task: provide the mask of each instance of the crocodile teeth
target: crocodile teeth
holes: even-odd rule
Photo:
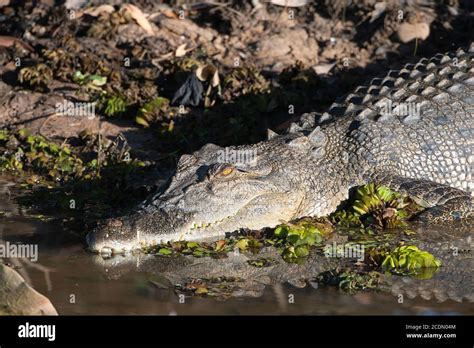
[[[191,224],[190,231],[194,230],[198,230],[204,228],[210,227],[216,224],[223,222],[223,221],[231,218],[231,216],[230,216],[223,218],[223,219],[212,222],[207,223],[205,222],[198,223],[194,222]]]

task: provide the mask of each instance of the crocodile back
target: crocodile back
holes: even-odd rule
[[[430,59],[424,58],[416,64],[409,64],[399,71],[390,71],[385,78],[374,79],[369,86],[358,87],[355,91],[332,105],[328,111],[322,115],[321,120],[340,132],[345,130],[349,154],[358,151],[358,160],[363,161],[368,171],[383,171],[414,179],[427,179],[474,193],[473,175],[474,157],[473,153],[474,143],[474,44],[470,49],[460,50],[454,53],[439,54]]]

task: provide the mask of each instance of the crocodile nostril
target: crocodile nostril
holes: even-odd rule
[[[103,247],[102,249],[101,247],[100,253],[102,257],[108,257],[112,256],[113,252],[113,249],[108,247]]]

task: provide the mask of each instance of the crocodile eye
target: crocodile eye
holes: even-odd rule
[[[225,166],[227,167],[222,168],[218,174],[218,175],[226,177],[230,176],[234,171],[234,167],[230,166]]]
[[[220,165],[216,165],[210,168],[207,174],[207,179],[212,179],[213,177],[220,178],[226,178],[230,177],[235,173],[236,169],[232,165],[226,164],[225,165],[221,164]]]

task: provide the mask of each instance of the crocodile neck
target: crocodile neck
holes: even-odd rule
[[[328,140],[325,147],[325,161],[317,164],[310,170],[306,171],[308,176],[306,180],[309,183],[304,203],[305,209],[296,217],[311,216],[325,216],[335,211],[340,204],[348,198],[349,190],[353,187],[359,186],[369,182],[376,176],[377,168],[382,166],[383,158],[377,157],[369,147],[361,147],[357,139],[350,135],[353,121],[349,119],[341,119],[322,127],[322,130],[325,134]]]

